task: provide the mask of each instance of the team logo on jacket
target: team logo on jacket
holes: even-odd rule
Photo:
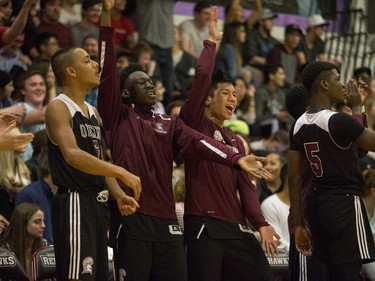
[[[224,142],[223,136],[222,135],[220,131],[219,130],[215,130],[214,133],[214,139],[220,142]]]
[[[226,144],[226,146],[231,149],[236,153],[239,153],[239,150],[235,147],[227,144],[226,143],[220,131],[215,129],[213,138],[218,141],[224,144]]]
[[[83,269],[82,274],[86,274],[85,273],[93,275],[92,274],[93,266],[94,262],[92,257],[87,257],[83,259],[82,263]]]
[[[167,131],[164,130],[163,125],[162,123],[157,122],[155,125],[155,126],[154,130],[160,133],[167,134]]]

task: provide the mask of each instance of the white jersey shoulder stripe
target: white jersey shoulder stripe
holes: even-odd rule
[[[71,117],[73,117],[74,116],[76,112],[80,112],[83,116],[85,116],[81,109],[71,98],[64,94],[61,94],[54,98],[54,100],[59,100],[65,103],[69,110]],[[92,116],[96,117],[95,114],[93,107],[88,103],[86,101],[84,102],[88,109],[89,113],[89,117],[91,118]]]
[[[311,125],[313,124],[317,126],[328,133],[329,133],[328,124],[328,122],[331,116],[338,113],[330,110],[323,110],[316,113],[309,113],[305,112],[297,121],[294,128],[293,135],[297,134],[300,129],[301,129],[303,125]]]

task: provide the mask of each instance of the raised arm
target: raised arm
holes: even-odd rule
[[[133,189],[135,198],[139,198],[141,189],[140,184],[140,179],[127,171],[123,168],[104,161],[80,149],[77,145],[75,137],[70,124],[71,120],[69,111],[63,102],[56,100],[47,105],[46,116],[46,126],[49,137],[53,143],[54,143],[59,147],[64,158],[67,163],[74,168],[88,174],[105,176],[118,178],[118,179],[131,188],[134,186],[139,186]],[[57,111],[60,114],[56,114]]]
[[[99,31],[99,57],[101,72],[101,81],[98,93],[98,108],[106,130],[111,130],[119,117],[123,106],[120,90],[120,85],[119,76],[116,65],[116,55],[114,46],[112,41],[114,33],[114,29],[111,27],[110,12],[114,4],[114,0],[103,0],[101,19],[101,25]]]
[[[254,3],[254,8],[246,21],[246,23],[247,27],[251,29],[258,20],[260,15],[262,11],[262,5],[261,0],[255,0]]]
[[[10,27],[4,32],[2,36],[2,40],[4,44],[8,44],[14,40],[19,34],[21,34],[25,27],[30,9],[36,4],[38,0],[26,0],[23,4],[22,8]]]
[[[184,121],[185,123],[191,127],[196,128],[196,127],[200,120],[204,116],[205,108],[205,101],[209,95],[211,84],[211,76],[213,72],[215,63],[215,58],[216,42],[222,38],[222,32],[218,30],[217,24],[218,16],[218,12],[217,7],[212,7],[211,10],[209,26],[209,34],[208,38],[204,43],[204,48],[198,60],[193,84],[189,94],[189,98],[186,103],[181,107],[180,116]]]

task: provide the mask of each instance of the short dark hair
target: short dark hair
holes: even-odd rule
[[[52,2],[52,3],[56,1],[60,1],[62,4],[62,0],[41,0],[40,3],[40,10],[42,11],[46,5],[48,3]]]
[[[289,113],[294,119],[298,119],[306,110],[307,107],[309,103],[309,97],[307,91],[307,89],[302,85],[296,85],[286,92],[285,100],[286,108]]]
[[[121,69],[120,76],[120,91],[121,91],[126,88],[126,82],[129,76],[133,73],[138,71],[145,72],[142,66],[138,64],[132,64],[130,65],[122,70]]]
[[[56,39],[59,43],[59,41],[58,37],[54,34],[49,32],[42,32],[38,34],[37,34],[35,38],[35,46],[40,53],[41,49],[40,48],[42,44],[47,44],[49,40],[51,37]]]
[[[212,97],[214,93],[214,91],[217,87],[218,83],[231,83],[234,87],[234,80],[228,73],[224,72],[221,68],[215,67],[211,79],[212,79],[211,84],[211,89],[210,96]]]
[[[103,3],[102,2],[101,0],[84,0],[82,3],[82,11],[86,11],[93,6],[99,4]]]
[[[173,108],[176,107],[182,107],[185,103],[185,101],[180,99],[179,99],[172,101],[167,105],[166,112],[167,115],[170,115]]]
[[[69,47],[67,48],[63,48],[59,50],[52,56],[51,61],[51,66],[56,78],[56,82],[58,86],[62,87],[65,77],[65,69],[71,62],[71,58],[73,51],[79,48],[77,47]]]
[[[372,72],[370,68],[366,67],[359,67],[361,68],[356,68],[353,73],[353,76],[358,79],[359,78],[361,74],[365,73],[369,75],[370,77],[372,76]]]
[[[283,69],[285,68],[279,63],[275,63],[273,64],[266,64],[263,69],[264,77],[264,83],[266,84],[270,81],[269,76],[271,74],[275,74],[280,68]]]
[[[320,61],[312,61],[305,66],[302,72],[302,82],[310,95],[313,85],[321,74],[321,73],[335,69],[335,66],[331,63]]]
[[[194,13],[200,13],[203,9],[210,8],[211,4],[210,6],[210,1],[199,1],[199,3],[198,1],[194,7]]]

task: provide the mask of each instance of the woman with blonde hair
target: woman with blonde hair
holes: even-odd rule
[[[0,151],[0,214],[4,216],[8,221],[11,216],[14,209],[14,200],[18,193],[27,185],[31,182],[30,177],[30,173],[28,168],[24,162],[20,157],[18,152],[12,151]],[[11,132],[14,136],[20,133],[19,128],[15,128]]]

